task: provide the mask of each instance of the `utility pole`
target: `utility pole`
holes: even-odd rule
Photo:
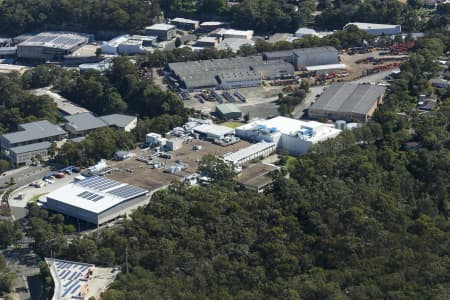
[[[129,273],[128,262],[128,247],[126,247],[125,250],[125,263],[126,271],[127,275]]]

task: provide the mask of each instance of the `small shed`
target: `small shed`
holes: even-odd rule
[[[166,147],[168,151],[174,151],[178,150],[182,147],[183,143],[184,140],[180,138],[171,138],[173,139],[168,139],[165,146]]]
[[[216,112],[219,118],[224,119],[222,120],[239,119],[242,117],[242,112],[235,104],[229,103],[225,103],[227,104],[221,104],[216,106]]]

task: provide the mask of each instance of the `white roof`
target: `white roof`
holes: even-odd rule
[[[344,26],[353,25],[354,25],[363,30],[364,29],[387,29],[394,28],[401,25],[386,24],[368,23],[357,22],[348,23],[348,24]]]
[[[124,35],[118,36],[114,38],[109,41],[104,42],[103,44],[104,46],[117,47],[121,44],[125,42],[129,39],[130,35],[126,34]]]
[[[215,37],[204,36],[200,38],[196,41],[199,42],[215,43],[219,42],[218,41],[216,37]]]
[[[193,128],[193,130],[202,134],[210,134],[220,136],[222,136],[230,134],[234,134],[234,129],[224,126],[213,124],[203,124]]]
[[[149,26],[144,29],[148,30],[168,30],[177,28],[173,25],[160,23],[161,24],[156,24]]]
[[[300,28],[295,32],[296,36],[297,34],[306,35],[316,35],[317,33],[314,29],[303,27],[301,28]]]
[[[310,66],[306,67],[306,70],[309,71],[329,70],[340,69],[345,69],[348,67],[344,64],[328,64],[326,65],[322,65]]]
[[[75,207],[98,214],[121,203],[134,198],[147,194],[148,191],[137,187],[99,176],[92,176],[80,181],[70,183],[48,194],[47,197],[71,206]]]
[[[177,22],[181,23],[196,24],[200,22],[198,20],[194,20],[183,18],[175,18],[170,21],[172,22]]]
[[[252,31],[254,30],[244,30],[226,29],[220,29],[217,34],[230,35],[235,35],[248,36],[252,36],[254,32]]]
[[[245,148],[243,148],[235,152],[224,155],[224,160],[233,162],[237,162],[248,157],[253,154],[275,146],[277,145],[274,143],[268,143],[262,142],[260,143],[253,144]]]
[[[225,23],[217,21],[206,21],[208,22],[204,22],[199,25],[202,26],[219,26]]]
[[[303,128],[309,128],[314,131],[314,135],[304,140],[306,140],[314,143],[325,140],[330,137],[335,136],[342,131],[333,127],[335,125],[322,123],[315,121],[305,121],[279,116],[274,118],[266,120],[257,120],[248,124],[238,127],[237,130],[257,130],[260,126],[271,130],[274,134],[279,133],[292,136],[296,135]]]

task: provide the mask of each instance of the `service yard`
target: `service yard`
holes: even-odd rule
[[[173,180],[181,180],[185,177],[197,171],[198,163],[204,155],[208,154],[221,155],[238,150],[251,144],[243,140],[228,146],[220,146],[204,140],[198,140],[194,139],[187,143],[184,143],[181,149],[171,152],[173,158],[169,159],[165,159],[157,157],[152,160],[162,163],[163,168],[154,168],[146,163],[135,159],[140,156],[148,159],[153,151],[149,149],[142,150],[140,149],[132,152],[137,156],[123,161],[108,161],[107,164],[114,170],[106,177],[150,190],[154,190],[170,184]],[[164,172],[164,166],[168,167],[177,163],[188,165],[186,170],[171,174]],[[201,146],[200,150],[193,150],[194,146]]]

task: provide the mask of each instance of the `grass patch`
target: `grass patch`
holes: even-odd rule
[[[229,122],[225,122],[221,124],[221,125],[234,129],[244,124],[240,122],[230,121]]]

